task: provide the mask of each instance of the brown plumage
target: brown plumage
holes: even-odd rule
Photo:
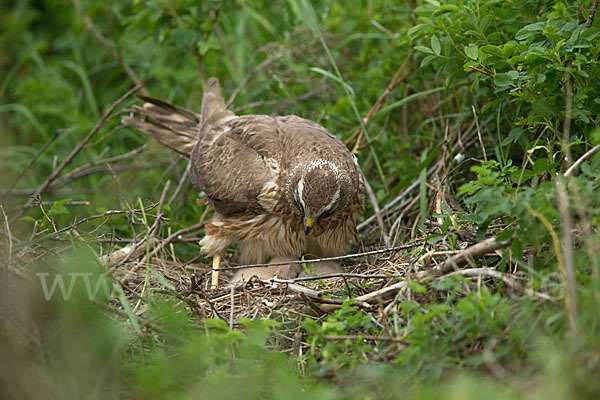
[[[152,98],[140,96],[146,103],[142,107],[134,106],[134,115],[123,118],[123,122],[151,136],[161,143],[190,159],[190,177],[193,184],[205,192],[215,211],[215,215],[206,225],[206,234],[200,243],[205,253],[214,257],[213,266],[218,267],[222,255],[232,243],[237,242],[240,248],[242,263],[262,263],[272,256],[273,261],[295,260],[304,255],[314,258],[342,255],[347,251],[351,241],[356,240],[356,218],[364,212],[363,201],[364,186],[357,163],[346,147],[337,137],[317,123],[295,116],[273,117],[262,115],[237,116],[225,108],[218,80],[212,77],[206,85],[200,115]],[[299,267],[244,271],[234,279],[239,279],[257,273],[263,277],[275,274],[293,276],[299,272]],[[217,274],[213,273],[213,284],[216,284]]]

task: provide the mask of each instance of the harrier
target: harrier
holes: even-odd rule
[[[226,109],[218,80],[212,77],[206,85],[200,114],[149,97],[139,96],[145,103],[142,107],[134,106],[131,115],[123,118],[123,123],[146,133],[159,142],[189,159],[191,183],[205,193],[215,212],[213,217],[205,226],[205,236],[200,242],[204,253],[213,257],[212,288],[218,285],[218,271],[225,252],[231,244],[237,243],[241,251],[240,260],[244,264],[265,263],[270,258],[272,263],[285,263],[301,258],[312,259],[342,255],[357,238],[356,220],[364,211],[363,199],[364,185],[356,160],[337,137],[319,124],[293,115],[273,117],[264,115],[237,116],[231,111]],[[252,275],[290,277],[297,276],[301,271],[300,264],[287,264],[283,266],[246,270],[236,275],[233,280],[239,280]]]

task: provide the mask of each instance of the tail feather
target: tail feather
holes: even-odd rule
[[[137,96],[146,103],[142,106],[132,106],[132,114],[122,118],[123,124],[133,127],[150,136],[160,143],[189,159],[198,140],[202,129],[208,127],[221,119],[234,116],[232,112],[227,110],[221,94],[221,89],[217,78],[211,78],[208,82],[204,93],[202,105],[202,114],[200,115],[194,112],[165,102],[161,100],[145,96]]]
[[[162,123],[172,123],[181,125],[186,128],[190,129],[196,127],[200,121],[200,115],[194,112],[148,96],[140,95],[137,97],[146,102],[143,106],[148,116]]]
[[[203,96],[201,112],[201,121],[202,125],[211,125],[224,118],[235,116],[234,113],[226,109],[225,103],[221,93],[221,88],[218,79],[213,77],[207,83]]]
[[[142,107],[136,106],[132,107],[133,115],[122,117],[122,123],[137,129],[142,132],[150,136],[160,143],[187,158],[189,158],[198,140],[200,117],[197,113],[175,106],[160,100],[145,96],[138,97],[146,102]]]

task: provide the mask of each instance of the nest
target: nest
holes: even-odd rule
[[[143,290],[172,297],[185,304],[189,312],[200,319],[213,318],[222,320],[232,329],[243,329],[243,319],[272,319],[280,323],[281,329],[276,330],[277,348],[299,355],[310,345],[302,341],[302,322],[305,318],[322,319],[342,308],[350,306],[369,316],[375,325],[383,328],[385,335],[374,337],[367,331],[355,331],[347,337],[389,342],[401,342],[402,338],[391,334],[387,327],[389,317],[397,317],[402,301],[441,295],[429,287],[426,293],[414,291],[409,282],[430,282],[442,279],[447,276],[460,275],[473,282],[472,286],[464,284],[465,294],[483,284],[496,287],[499,281],[504,282],[504,290],[533,296],[548,301],[550,296],[526,288],[527,277],[520,274],[502,274],[490,267],[478,267],[473,264],[478,258],[491,266],[502,259],[496,251],[508,244],[491,238],[471,246],[465,242],[463,251],[448,250],[448,244],[442,242],[432,245],[420,240],[404,246],[388,248],[372,248],[357,254],[341,257],[346,272],[342,273],[293,279],[278,279],[261,280],[255,277],[241,283],[227,284],[232,271],[221,271],[222,285],[215,289],[210,289],[210,265],[199,263],[183,263],[158,255],[146,262],[142,259],[128,261],[116,267],[116,274],[132,304],[143,296]],[[138,314],[143,317],[143,306]]]

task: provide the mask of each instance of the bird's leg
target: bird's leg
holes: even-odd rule
[[[219,271],[221,260],[221,255],[217,255],[213,256],[213,262],[212,269],[213,267],[211,285],[211,289],[215,289],[218,287],[219,275]]]

